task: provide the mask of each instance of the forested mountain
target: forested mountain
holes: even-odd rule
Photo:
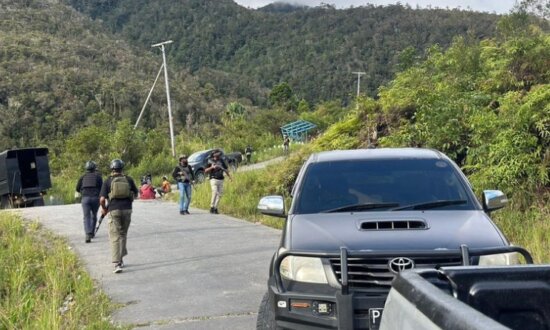
[[[416,57],[424,57],[424,50],[435,43],[446,49],[455,36],[469,33],[477,39],[494,35],[497,16],[467,11],[432,9],[417,10],[397,5],[382,7],[369,6],[340,10],[328,5],[312,8],[292,8],[273,5],[261,10],[251,10],[240,6],[230,0],[120,0],[116,1],[96,0],[65,0],[80,11],[100,20],[112,31],[144,49],[149,49],[151,44],[168,39],[175,40],[168,50],[170,59],[194,72],[209,68],[228,73],[231,80],[244,84],[238,91],[239,96],[258,101],[256,91],[245,86],[251,81],[259,81],[263,87],[270,89],[279,82],[288,82],[299,97],[314,103],[320,100],[347,99],[355,90],[355,77],[351,71],[367,71],[362,87],[372,96],[380,85],[390,80],[398,69],[401,60],[410,61]],[[229,89],[224,84],[228,81],[214,80],[213,85],[220,91]]]
[[[44,0],[0,0],[0,149],[41,145],[55,146],[81,127],[96,124],[98,113],[113,124],[118,118],[135,121],[162,61],[159,53],[145,52],[129,46],[126,41],[118,40],[101,25],[66,5]],[[177,128],[217,119],[227,103],[211,85],[183,70],[171,69],[171,94]],[[141,124],[147,127],[167,127],[167,117],[165,93],[162,79],[160,79]]]

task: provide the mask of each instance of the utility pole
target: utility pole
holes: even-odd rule
[[[172,39],[167,41],[163,42],[152,45],[151,47],[160,47],[162,51],[163,59],[164,74],[165,78],[165,83],[167,99],[169,119],[170,132],[171,142],[172,154],[175,158],[175,152],[174,135],[172,115],[171,109],[171,105],[169,87],[168,75],[166,62],[165,49],[165,45],[173,43]]]
[[[353,74],[357,74],[357,98],[359,97],[360,93],[360,86],[361,76],[367,74],[364,72],[352,72]]]

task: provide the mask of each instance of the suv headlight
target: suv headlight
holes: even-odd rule
[[[520,264],[519,259],[517,253],[513,252],[512,253],[508,253],[489,255],[480,256],[479,261],[479,266],[499,266],[516,265]]]
[[[284,277],[288,279],[300,282],[315,283],[327,284],[328,283],[321,259],[312,257],[306,257],[286,256],[280,264],[280,274]]]

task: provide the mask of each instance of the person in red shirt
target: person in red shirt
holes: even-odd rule
[[[143,182],[141,187],[140,188],[140,199],[155,199],[155,195],[156,195],[155,189],[154,189],[149,181],[145,181],[147,182]]]

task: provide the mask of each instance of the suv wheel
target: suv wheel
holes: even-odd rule
[[[205,180],[205,176],[204,171],[200,170],[195,174],[196,181],[199,183],[203,183]]]
[[[13,208],[13,205],[9,196],[7,195],[3,196],[0,196],[0,209],[9,209]]]
[[[266,292],[263,297],[258,313],[257,322],[257,330],[278,329],[276,330],[283,329],[276,326],[275,319],[275,314],[273,308],[273,302],[269,293],[270,292]]]

